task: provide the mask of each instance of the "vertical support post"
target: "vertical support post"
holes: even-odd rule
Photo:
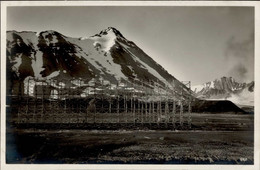
[[[126,112],[126,96],[125,95],[127,94],[124,94],[126,92],[123,92],[123,109],[122,115],[124,119],[124,115]]]
[[[101,109],[100,114],[102,115],[101,118],[101,122],[104,123],[104,115],[103,117],[104,111],[104,104],[103,106],[104,98],[104,87],[103,80],[101,80],[101,90],[102,88],[101,100],[102,104],[101,102]]]
[[[192,99],[190,98],[192,98],[191,93],[191,83],[189,80],[189,91],[190,93],[188,107],[188,115],[189,113],[188,120],[188,124],[190,129],[191,127],[191,120],[192,122],[191,117],[191,111],[192,113],[191,103]]]
[[[109,102],[109,112],[111,115],[111,104],[112,100],[110,95]]]
[[[148,117],[148,121],[150,125],[151,123],[151,112],[152,108],[151,110],[152,104],[150,100],[149,102],[149,106]]]
[[[141,108],[141,123],[143,126],[143,111],[144,113],[143,109],[144,111],[144,107],[143,104],[144,104],[143,101],[144,90],[143,85],[143,80],[141,83],[142,94],[140,95],[142,95]]]
[[[56,116],[56,120],[58,123],[58,118],[60,111],[59,106],[60,100],[60,96],[59,92],[60,94],[60,89],[59,85],[58,80],[56,80],[57,88],[58,88],[57,91],[57,98],[55,104],[55,110]]]
[[[160,124],[161,122],[161,94],[160,87],[157,79],[157,83],[158,91],[159,98],[158,109],[159,107],[158,114],[158,120]]]
[[[39,122],[38,121],[37,110],[37,101],[38,103],[37,99],[38,101],[37,92],[38,94],[37,89],[37,79],[34,79],[35,83],[34,90],[34,95],[35,99],[34,108],[34,114],[36,118],[35,119],[35,123]]]
[[[190,129],[191,127],[191,101],[189,101],[188,106],[188,115],[189,113],[188,120],[188,125]]]
[[[111,101],[112,103],[111,92],[111,83],[109,81],[109,114],[110,116],[112,111],[111,110],[112,106],[110,105],[112,105]]]
[[[159,111],[160,123],[162,120],[162,98],[160,98],[159,105]]]
[[[147,104],[147,99],[145,102],[145,122],[147,122],[148,113],[147,110],[148,109]]]
[[[96,122],[96,79],[94,79],[94,125]]]
[[[85,108],[85,115],[86,113],[85,118],[85,122],[87,125],[88,121],[88,103],[86,102],[85,105],[86,110]],[[86,99],[90,98],[89,97],[89,84],[90,84],[88,81],[86,92]],[[84,101],[88,101],[89,100],[84,100]]]
[[[130,109],[129,110],[131,110],[130,113],[132,112],[133,115],[132,115],[134,120],[134,112],[133,112],[133,96],[132,96],[132,92],[131,92],[131,97],[130,97]],[[130,116],[130,114],[129,115]],[[131,120],[131,119],[130,119]],[[131,121],[130,122],[131,122]]]
[[[66,82],[64,89],[65,87],[64,92],[64,112],[65,116],[67,112],[67,104],[68,96],[68,92],[66,88],[67,84],[66,80],[65,82]]]
[[[23,105],[23,101],[22,88],[22,83],[24,82],[19,82],[19,86],[18,89],[19,87],[18,92],[19,103],[18,112],[18,122],[21,123],[22,123],[22,116],[23,108],[22,110]]]
[[[36,114],[35,116],[36,112],[36,104],[35,106],[36,102],[36,97],[35,93],[34,89],[35,91],[35,86],[36,82],[34,78],[32,80],[34,84],[34,85],[31,92],[32,94],[33,100],[32,98],[33,102],[33,105],[35,105],[31,107],[33,107],[33,113],[32,111],[33,117],[33,123],[36,123]]]
[[[172,122],[174,129],[175,127],[175,120],[176,108],[176,104],[174,100],[173,99],[172,108]]]
[[[79,94],[78,92],[79,98],[79,113],[81,117],[82,107],[81,109],[82,105],[82,96],[81,96],[83,91],[81,91],[81,84],[83,80],[79,79]]]
[[[67,99],[65,95],[66,93],[66,89],[65,91],[66,85],[65,83],[65,85],[61,84],[61,88],[62,87],[60,91],[61,95],[61,101],[59,101],[63,104],[60,106],[61,111],[59,116],[60,122],[59,123],[61,124],[63,120],[63,115],[66,111],[65,112],[66,106],[66,99]],[[66,83],[66,81],[64,80],[60,81]],[[64,99],[64,103],[63,101]]]
[[[58,88],[57,91],[57,98],[55,104],[56,107],[54,108],[56,109],[55,114],[56,112],[55,118],[56,120],[54,121],[58,123],[58,120],[60,112],[60,107],[59,109],[60,101],[60,88],[58,80],[56,80],[57,88]]]
[[[136,118],[136,114],[135,101],[136,103],[135,98],[135,80],[134,78],[133,88],[134,92],[133,90],[133,122],[135,126]]]
[[[49,122],[53,122],[54,119],[56,115],[55,104],[55,100],[54,102],[55,98],[55,92],[56,91],[52,90],[53,99],[52,99],[49,101],[50,109],[48,112],[48,117],[47,118]],[[50,87],[53,87],[54,84],[54,80],[51,80]],[[49,112],[52,111],[52,113]]]
[[[169,108],[168,105],[168,101],[166,98],[165,105],[165,123],[167,126],[168,122]]]
[[[160,99],[157,103],[157,123],[159,126],[160,118]]]
[[[27,100],[26,105],[26,111],[25,112],[27,117],[30,118],[28,117],[29,107],[29,89],[30,83],[29,85],[30,81],[30,78],[28,78],[27,87],[27,98],[26,102]]]
[[[79,78],[78,82],[79,86],[77,92],[77,104],[78,102],[77,116],[78,120],[77,118],[77,124],[81,123],[81,101],[82,103],[81,98],[81,93],[82,95],[81,86],[81,78]]]
[[[182,100],[178,101],[180,102],[180,111],[179,114],[180,112],[179,118],[180,116],[179,120],[180,118],[179,122],[180,120],[180,125],[182,128],[183,122],[183,105]]]
[[[155,114],[154,107],[154,101],[152,99],[151,103],[152,101],[152,108],[151,113],[152,117],[151,121],[154,122],[154,112]]]
[[[128,112],[128,108],[127,101],[128,101],[127,94],[125,98],[126,98],[125,101],[126,99],[125,104],[125,111],[126,123],[127,123]]]
[[[144,108],[143,101],[141,101],[141,122],[143,125],[143,112]]]
[[[169,96],[169,88],[166,84],[167,88],[166,86],[166,103],[167,101],[165,110],[167,111],[166,114],[166,122],[168,126],[170,114],[169,103],[170,105]]]
[[[119,105],[120,105],[119,99],[120,100],[118,86],[118,82],[117,84],[117,88],[116,86],[117,90],[117,111],[118,119],[118,123],[120,123],[120,109],[119,111],[120,107]]]
[[[44,93],[45,89],[43,88],[45,88],[43,84],[45,83],[42,81],[42,87],[41,85],[42,91],[42,98],[41,103],[42,101],[41,105],[42,107],[41,114],[41,118],[40,122],[42,123],[43,121],[44,107],[45,109],[44,100]]]
[[[134,102],[133,103],[133,117],[134,119],[133,120],[135,126],[136,118],[136,111],[135,102],[136,102],[135,98],[133,98]]]
[[[17,123],[20,124],[20,118],[21,104],[22,106],[21,102],[21,98],[20,93],[18,88],[18,97],[17,95],[18,104],[17,117]],[[11,94],[13,94],[13,90],[12,89]],[[20,83],[19,86],[20,88]]]
[[[67,113],[71,113],[71,107],[72,109],[71,104],[71,94],[72,96],[70,88],[71,83],[69,79],[68,81],[68,90],[67,97],[66,110],[66,114],[67,118],[66,123],[68,121],[69,124],[70,122],[70,114]]]
[[[48,108],[49,110],[45,113],[45,117],[46,117],[48,123],[48,119],[50,116],[50,110],[51,110],[55,113],[54,109],[51,107],[53,107],[52,104],[52,99],[54,96],[54,92],[52,89],[51,91],[52,87],[51,89],[53,81],[50,79],[50,81],[49,79],[50,83],[48,87],[48,89],[50,89],[50,96],[51,100],[48,100],[47,98],[48,104]],[[53,118],[53,115],[52,116]]]
[[[140,119],[141,117],[140,118],[141,113],[141,109],[139,108],[141,108],[140,104],[140,100],[137,99],[137,116],[138,120],[142,120]]]

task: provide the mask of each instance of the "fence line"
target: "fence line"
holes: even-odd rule
[[[28,78],[22,85],[18,85],[19,89],[17,95],[11,95],[11,101],[12,114],[16,114],[15,123],[85,123],[89,124],[102,123],[116,123],[149,124],[153,123],[160,124],[160,123],[171,124],[174,128],[178,123],[181,127],[185,123],[191,126],[191,105],[192,99],[188,96],[182,90],[180,94],[176,94],[176,90],[165,83],[165,87],[159,83],[150,81],[138,83],[134,82],[120,81],[116,85],[102,80],[91,81],[82,79],[62,80],[43,80],[32,78]],[[187,89],[191,88],[189,83]]]

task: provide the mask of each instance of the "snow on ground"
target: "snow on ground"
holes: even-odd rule
[[[18,70],[20,66],[22,64],[22,60],[21,56],[22,58],[22,53],[20,54],[16,57],[15,56],[14,60],[11,61],[14,63],[15,63],[12,67],[13,71],[14,71],[18,74],[19,74]]]
[[[21,36],[24,42],[27,46],[32,46],[35,48],[33,49],[38,49],[37,45],[38,43],[38,37],[37,37],[35,32],[20,32],[22,33],[17,34]]]
[[[96,41],[92,39],[87,39],[79,40],[71,38],[70,38],[67,40],[79,46],[84,51],[76,51],[91,64],[99,70],[104,74],[110,74],[115,76],[115,78],[120,79],[120,78],[127,79],[127,77],[123,74],[121,70],[122,70],[121,66],[118,64],[114,63],[112,56],[111,56],[110,52],[105,52],[101,50],[103,49],[95,49],[95,47],[96,46],[92,45],[96,43]],[[108,46],[113,44],[110,42],[104,42],[102,43],[108,45],[104,48],[108,48]],[[101,43],[101,40],[98,40],[98,42],[100,41]]]
[[[43,57],[42,59],[43,53],[41,51],[37,51],[35,56],[32,60],[32,68],[34,72],[34,76],[37,78],[41,77],[43,76],[39,73],[45,69],[42,67],[43,65]]]
[[[210,81],[212,82],[208,82],[201,85],[196,85],[191,87],[191,90],[195,92],[201,92],[199,91],[203,90],[203,88],[207,89],[211,88],[215,88],[214,81]]]
[[[60,71],[54,71],[54,72],[47,76],[47,77],[45,78],[50,79],[59,75],[60,73]]]
[[[112,31],[114,30],[108,30],[106,35],[102,35],[101,37],[99,36],[95,36],[87,38],[82,38],[82,40],[89,39],[93,40],[94,41],[93,45],[96,46],[98,44],[102,45],[101,46],[100,49],[104,51],[108,52],[115,43],[116,38],[117,38],[114,32]]]
[[[215,86],[213,81],[212,81],[208,83],[206,83],[206,87],[210,88],[214,88]]]
[[[196,86],[192,86],[191,89],[192,91],[196,92],[200,92],[204,87],[204,85],[194,85]]]

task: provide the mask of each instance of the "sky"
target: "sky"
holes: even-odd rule
[[[192,85],[196,85],[211,81],[224,76],[231,76],[240,82],[251,82],[254,78],[254,7],[191,7],[143,6],[139,7],[133,6],[118,7],[96,6],[87,6],[81,7],[7,7],[7,30],[26,31],[34,31],[39,32],[47,30],[54,30],[71,37],[88,37],[98,33],[102,30],[112,26],[119,30],[123,35],[127,39],[134,42],[146,53],[167,70],[168,72],[181,81],[191,81]]]

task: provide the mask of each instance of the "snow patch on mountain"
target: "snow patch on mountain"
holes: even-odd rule
[[[94,41],[93,46],[99,50],[107,52],[109,52],[109,51],[115,44],[116,39],[118,38],[115,32],[115,28],[110,27],[106,29],[100,32],[100,33],[90,37],[81,38],[81,40],[84,40],[89,39]]]
[[[101,48],[99,49],[107,52],[108,52],[115,43],[116,38],[117,38],[113,31],[111,30],[109,30],[106,35],[96,36],[88,38],[93,40],[94,40],[94,41],[93,45],[97,48]]]
[[[192,86],[192,88],[191,88],[194,92],[195,96],[198,98],[209,100],[229,100],[238,105],[244,105],[253,106],[254,104],[254,84],[253,82],[249,83],[241,83],[237,82],[231,77],[222,77],[222,78],[214,80],[215,81],[208,82],[201,85]]]
[[[102,75],[109,74],[114,76],[118,79],[127,79],[127,77],[123,74],[121,70],[121,66],[113,61],[113,59],[109,50],[111,47],[112,43],[110,42],[106,42],[106,39],[109,41],[108,38],[110,35],[108,35],[105,40],[98,40],[92,37],[93,38],[81,38],[81,40],[79,40],[71,38],[65,38],[69,41],[72,42],[78,46],[77,53],[79,53],[81,58],[82,57],[84,58],[102,73]],[[103,41],[103,48],[99,48],[101,47],[96,43]],[[108,51],[105,50],[109,49],[108,50]]]
[[[14,64],[12,68],[13,72],[14,70],[19,76],[19,74],[18,70],[20,66],[22,63],[22,54],[18,54],[16,58],[13,58],[15,59],[11,62],[13,63],[14,63]]]
[[[204,84],[202,85],[196,85],[191,87],[191,90],[195,92],[195,93],[200,91],[204,88],[205,88]]]
[[[47,79],[51,79],[59,75],[60,73],[60,71],[55,71],[46,77]]]
[[[37,51],[35,55],[35,59],[32,55],[33,60],[32,58],[32,68],[34,72],[34,76],[37,78],[38,78],[42,77],[40,73],[44,70],[43,65],[43,57],[42,59],[43,53],[41,51]]]

